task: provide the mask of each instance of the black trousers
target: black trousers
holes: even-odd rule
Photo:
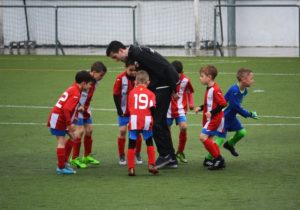
[[[172,159],[175,159],[175,151],[174,149],[170,131],[167,124],[167,112],[170,104],[171,98],[171,92],[170,88],[164,88],[162,89],[157,89],[155,90],[156,100],[156,108],[153,115],[154,120],[153,129],[153,135],[157,150],[160,156],[165,156],[169,154],[171,155]]]

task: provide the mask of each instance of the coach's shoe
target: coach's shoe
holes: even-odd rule
[[[100,161],[95,159],[92,155],[89,155],[85,157],[84,156],[82,162],[86,164],[99,165],[100,163]]]
[[[119,161],[119,165],[126,165],[127,163],[125,157],[125,155],[121,155]]]
[[[62,174],[71,175],[76,173],[76,171],[75,171],[71,168],[66,168],[66,167],[62,169],[58,168],[56,170],[57,174]]]
[[[71,160],[70,162],[72,165],[78,167],[76,168],[81,168],[82,169],[87,168],[87,166],[83,161],[82,163],[81,158],[77,157],[77,158]]]
[[[211,159],[205,158],[203,162],[203,166],[206,167],[212,166],[213,164],[213,160]]]
[[[164,156],[159,156],[156,161],[156,165],[155,163],[157,169],[161,168],[168,164],[171,160],[171,159],[170,155],[165,155],[167,156],[162,157]]]
[[[155,165],[150,165],[152,164],[148,165],[148,171],[154,175],[158,174],[159,172]]]
[[[217,170],[225,168],[225,162],[224,158],[220,155],[220,156],[214,159],[213,160],[213,164],[207,168],[209,169],[207,170]]]
[[[128,176],[136,176],[135,171],[135,169],[133,168],[129,168],[128,171]]]
[[[175,160],[171,159],[168,164],[166,164],[163,168],[169,169],[167,168],[171,169],[175,169],[178,168],[178,163],[177,159],[173,159]]]
[[[176,155],[177,159],[181,162],[183,163],[187,163],[188,162],[186,158],[185,159],[185,154],[182,152],[177,152]]]
[[[135,154],[135,158],[136,164],[140,165],[141,164],[143,163],[140,153],[136,153],[138,154]]]
[[[229,150],[232,155],[237,157],[238,156],[240,155],[238,154],[233,146],[229,145],[228,141],[226,141],[223,146],[225,149]]]

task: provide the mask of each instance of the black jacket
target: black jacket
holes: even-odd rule
[[[128,59],[135,62],[135,63],[139,69],[147,71],[149,75],[150,79],[150,84],[148,88],[153,91],[158,87],[169,86],[176,93],[176,85],[179,81],[179,76],[174,67],[161,55],[152,49],[147,47],[139,47],[130,45],[128,53]]]

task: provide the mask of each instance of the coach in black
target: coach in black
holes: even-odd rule
[[[112,41],[109,45],[106,51],[106,55],[117,61],[121,61],[125,62],[127,60],[133,61],[138,69],[142,69],[148,72],[150,79],[150,85],[147,87],[156,94],[156,108],[153,114],[154,121],[153,130],[153,134],[159,155],[156,162],[156,167],[159,168],[166,166],[173,168],[177,168],[177,162],[170,132],[167,125],[166,120],[168,108],[172,97],[178,97],[176,91],[176,85],[179,80],[178,74],[171,64],[162,56],[151,48],[131,45],[127,47],[119,41]]]

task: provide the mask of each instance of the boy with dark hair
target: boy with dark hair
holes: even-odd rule
[[[214,66],[208,65],[200,69],[200,81],[202,84],[207,86],[206,91],[204,97],[204,104],[199,107],[195,109],[196,113],[203,110],[203,121],[202,119],[203,127],[200,136],[200,140],[208,151],[212,156],[213,160],[211,165],[206,164],[204,159],[204,166],[208,166],[208,170],[214,170],[221,169],[225,167],[225,159],[221,156],[219,148],[217,144],[213,141],[213,137],[216,136],[220,137],[224,137],[224,114],[222,110],[227,104],[225,99],[222,93],[220,88],[218,86],[214,81],[217,75],[217,70]]]
[[[83,70],[77,73],[75,79],[76,82],[63,93],[59,99],[56,104],[52,109],[49,116],[47,126],[50,127],[50,131],[52,135],[56,136],[57,142],[57,159],[58,159],[56,172],[59,174],[72,174],[76,173],[69,165],[68,160],[72,149],[73,143],[70,139],[66,140],[64,135],[69,134],[73,140],[75,137],[75,128],[72,124],[74,117],[75,110],[77,109],[79,102],[81,91],[89,89],[91,86],[93,79],[89,72]]]
[[[126,140],[127,126],[129,122],[128,96],[130,91],[134,88],[134,83],[136,72],[136,68],[134,64],[128,60],[125,63],[125,71],[118,75],[115,81],[113,89],[113,96],[118,116],[119,132],[118,139],[119,165],[125,165],[127,164],[125,156],[125,144]],[[135,156],[136,156],[136,164],[142,164],[142,160],[140,155],[141,147],[141,142],[142,140],[139,134],[136,144]]]
[[[174,119],[177,126],[178,124],[180,129],[179,136],[179,141],[178,148],[176,154],[177,159],[183,163],[187,163],[187,160],[185,156],[184,151],[187,139],[187,123],[186,115],[189,104],[190,111],[194,109],[194,103],[193,94],[194,90],[190,80],[183,72],[183,64],[179,61],[176,60],[171,63],[179,74],[179,83],[176,90],[179,98],[176,100],[172,98],[168,111],[167,116],[167,123],[170,129]]]
[[[107,70],[106,66],[102,62],[96,61],[91,67],[90,74],[93,78],[93,82],[90,88],[86,91],[82,91],[80,99],[80,105],[77,110],[77,119],[74,123],[76,129],[77,137],[74,141],[73,148],[73,153],[72,157],[71,164],[79,168],[87,168],[88,164],[97,165],[101,163],[91,155],[92,153],[92,133],[93,129],[92,124],[92,120],[90,104],[96,87],[106,74]],[[81,145],[81,140],[84,135],[84,154],[83,159],[79,157]]]
[[[148,164],[148,171],[154,175],[158,173],[158,171],[155,165],[155,149],[153,145],[152,134],[153,119],[151,114],[155,108],[156,102],[154,93],[146,88],[149,84],[149,76],[147,72],[143,70],[137,72],[135,83],[136,85],[134,89],[129,93],[128,102],[129,111],[130,115],[130,119],[128,127],[129,131],[129,137],[127,158],[128,162],[128,176],[135,176],[135,162],[134,160],[136,141],[140,133],[142,134],[147,146]]]
[[[178,98],[176,91],[176,85],[179,80],[178,74],[172,65],[161,55],[151,48],[131,45],[127,47],[118,41],[112,41],[109,45],[106,51],[106,55],[117,61],[124,61],[129,60],[133,61],[137,68],[147,71],[151,82],[148,88],[156,95],[157,106],[153,114],[154,121],[153,130],[153,134],[159,155],[156,164],[157,168],[161,168],[168,164],[175,168],[178,163],[176,157],[170,132],[166,120],[168,108],[171,100],[171,96]]]

